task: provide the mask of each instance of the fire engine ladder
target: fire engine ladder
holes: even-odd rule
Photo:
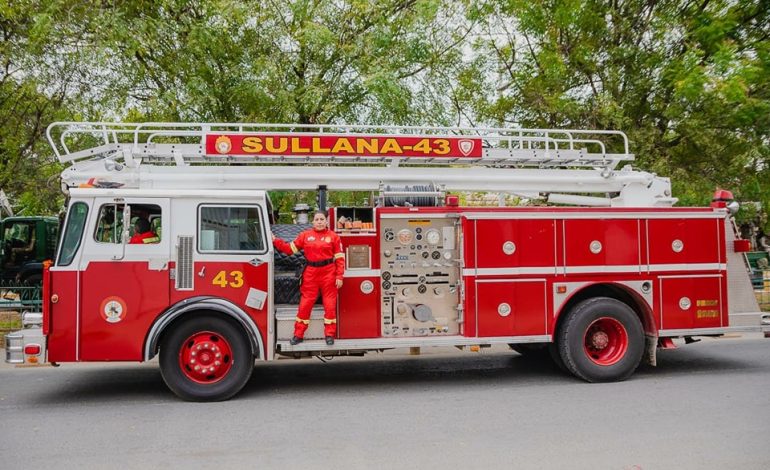
[[[49,126],[46,137],[60,162],[68,166],[62,174],[63,185],[67,188],[91,184],[116,187],[170,189],[179,188],[216,189],[310,190],[324,184],[329,190],[376,191],[385,185],[404,186],[429,184],[446,191],[482,191],[537,197],[547,193],[550,202],[598,206],[669,207],[677,201],[671,195],[669,180],[622,164],[633,161],[627,136],[620,131],[496,128],[360,126],[340,125],[321,126],[276,124],[59,122]],[[384,142],[390,140],[404,153],[355,151],[351,143],[346,152],[331,151],[330,143],[342,139]],[[229,141],[242,142],[244,138],[259,139],[263,146],[271,142],[274,150],[257,155],[232,150]],[[306,144],[313,139],[325,139],[326,145],[311,149]]]

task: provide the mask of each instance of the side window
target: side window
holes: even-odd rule
[[[121,243],[120,235],[122,230],[123,210],[124,204],[105,204],[100,207],[94,237],[95,241],[103,243]]]
[[[71,264],[80,245],[86,222],[88,211],[88,207],[85,203],[79,202],[75,202],[70,208],[69,214],[63,236],[61,248],[57,265],[60,266],[67,266]]]
[[[34,234],[34,225],[31,225],[25,222],[18,222],[11,225],[6,228],[4,238],[11,241],[14,247],[20,247],[29,243],[31,236],[30,234]]]
[[[201,206],[200,211],[198,241],[198,250],[202,252],[266,252],[266,245],[264,240],[259,208],[254,206],[233,207],[229,206]]]
[[[128,204],[131,216],[131,223],[129,229],[129,244],[150,244],[159,243],[161,239],[160,229],[161,225],[161,210],[159,206],[150,204]],[[121,236],[123,231],[124,209],[124,204],[105,204],[100,207],[94,235],[95,242],[118,244],[122,243]]]

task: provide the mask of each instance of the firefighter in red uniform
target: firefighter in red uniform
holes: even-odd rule
[[[149,221],[146,218],[140,217],[135,221],[134,229],[135,227],[135,232],[128,242],[131,244],[146,244],[159,243],[160,239],[155,233],[151,231],[151,226]]]
[[[290,342],[293,346],[302,342],[310,321],[311,311],[320,290],[322,294],[324,310],[324,334],[327,345],[333,345],[336,334],[336,318],[337,290],[342,286],[345,261],[341,241],[338,235],[328,228],[326,214],[321,211],[315,211],[313,219],[313,225],[312,229],[301,232],[293,242],[289,243],[273,235],[273,243],[276,249],[288,255],[303,250],[307,265],[303,273],[300,291],[301,297],[295,324],[294,335]]]

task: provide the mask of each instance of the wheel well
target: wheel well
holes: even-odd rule
[[[157,337],[157,346],[152,353],[157,354],[158,350],[163,343],[168,334],[177,326],[193,318],[202,317],[213,317],[222,319],[239,329],[243,330],[242,326],[230,316],[213,310],[202,309],[184,313],[186,314],[175,317],[169,324],[165,325],[163,329]]]
[[[265,352],[263,342],[259,329],[245,313],[239,310],[233,310],[233,305],[220,299],[208,298],[196,298],[183,302],[167,311],[156,320],[149,332],[145,341],[145,360],[150,360],[156,355],[167,334],[178,324],[194,317],[207,316],[223,319],[242,331],[248,339],[254,357],[261,358]]]
[[[643,329],[647,335],[655,335],[657,330],[652,316],[652,312],[642,298],[632,290],[623,285],[613,284],[594,284],[583,289],[576,293],[561,307],[554,330],[555,337],[565,316],[564,313],[568,312],[577,304],[585,300],[596,297],[603,297],[612,298],[622,302],[631,307],[641,321]]]

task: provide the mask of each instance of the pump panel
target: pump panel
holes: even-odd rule
[[[402,218],[385,218],[381,220],[380,235],[381,250],[382,334],[386,337],[456,335],[460,333],[461,314],[460,307],[460,272],[461,266],[459,242],[459,225],[456,218],[417,217],[406,215]]]

